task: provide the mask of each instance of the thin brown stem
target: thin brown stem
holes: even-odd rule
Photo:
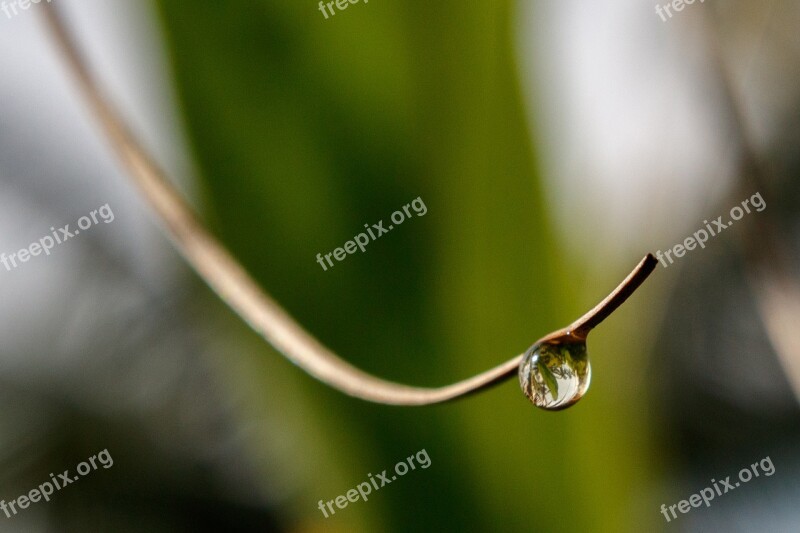
[[[647,254],[637,266],[617,288],[595,307],[568,327],[573,336],[585,339],[589,332],[609,316],[632,295],[654,270],[657,264],[656,258],[651,254]]]
[[[188,263],[220,298],[270,344],[288,359],[320,381],[346,394],[372,402],[396,405],[424,405],[448,401],[484,390],[516,374],[521,360],[521,355],[484,372],[454,384],[437,388],[419,388],[384,380],[366,373],[344,361],[323,345],[291,317],[284,309],[259,287],[230,253],[209,233],[135,137],[119,114],[102,93],[65,24],[57,6],[46,3],[44,11],[49,28],[101,124],[110,143],[132,178],[156,213],[173,243]],[[604,319],[630,295],[652,271],[652,256],[648,256],[610,296],[577,323],[581,331],[590,329]]]

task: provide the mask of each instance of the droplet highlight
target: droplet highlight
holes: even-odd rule
[[[568,338],[564,341],[552,341],[534,344],[525,354],[519,369],[520,384],[524,393],[534,405],[546,410],[560,410],[569,407],[578,401],[588,389],[591,377],[591,369],[585,342]]]

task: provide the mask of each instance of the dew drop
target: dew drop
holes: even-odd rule
[[[569,407],[578,401],[586,392],[590,384],[591,372],[585,341],[566,337],[562,339],[535,344],[524,354],[519,370],[520,384],[524,393],[535,406],[548,410],[560,410]]]

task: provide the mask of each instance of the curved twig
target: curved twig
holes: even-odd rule
[[[650,253],[637,266],[622,282],[619,286],[594,308],[576,321],[566,329],[574,336],[585,340],[589,332],[609,316],[637,290],[639,286],[643,283],[656,267],[658,261]]]
[[[206,230],[148,153],[130,131],[125,122],[99,89],[64,22],[57,6],[47,3],[43,8],[50,29],[118,156],[164,225],[173,243],[196,273],[243,319],[269,343],[291,361],[322,382],[351,396],[378,403],[397,405],[423,405],[444,402],[486,389],[516,374],[522,355],[489,370],[454,384],[437,388],[419,388],[383,380],[361,371],[335,355],[302,327],[281,307],[257,285],[230,253]],[[625,281],[603,302],[575,324],[585,333],[605,318],[631,294],[654,269],[656,261],[649,253]]]

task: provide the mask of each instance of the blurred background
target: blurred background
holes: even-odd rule
[[[537,338],[574,320],[605,296],[648,251],[667,250],[758,191],[768,204],[666,269],[662,268],[589,339],[593,384],[584,401],[558,414],[536,410],[513,381],[453,404],[421,408],[375,406],[329,389],[283,359],[224,306],[178,257],[104,140],[41,20],[41,4],[0,20],[0,252],[11,253],[108,202],[116,217],[10,272],[0,267],[0,499],[11,500],[106,448],[115,462],[10,518],[0,517],[0,531],[272,531],[285,532],[526,531],[797,531],[800,527],[800,426],[796,300],[800,228],[800,70],[799,5],[789,0],[696,2],[662,21],[653,2],[372,1],[352,5],[326,20],[313,1],[233,2],[54,0],[64,10],[96,73],[137,133],[212,229],[262,285],[317,337],[356,366],[387,379],[423,386],[442,385],[476,374],[527,349]],[[315,255],[327,253],[419,196],[429,211],[324,272]],[[668,523],[659,511],[769,455],[776,471]],[[424,448],[432,462],[326,519],[316,507]]]

